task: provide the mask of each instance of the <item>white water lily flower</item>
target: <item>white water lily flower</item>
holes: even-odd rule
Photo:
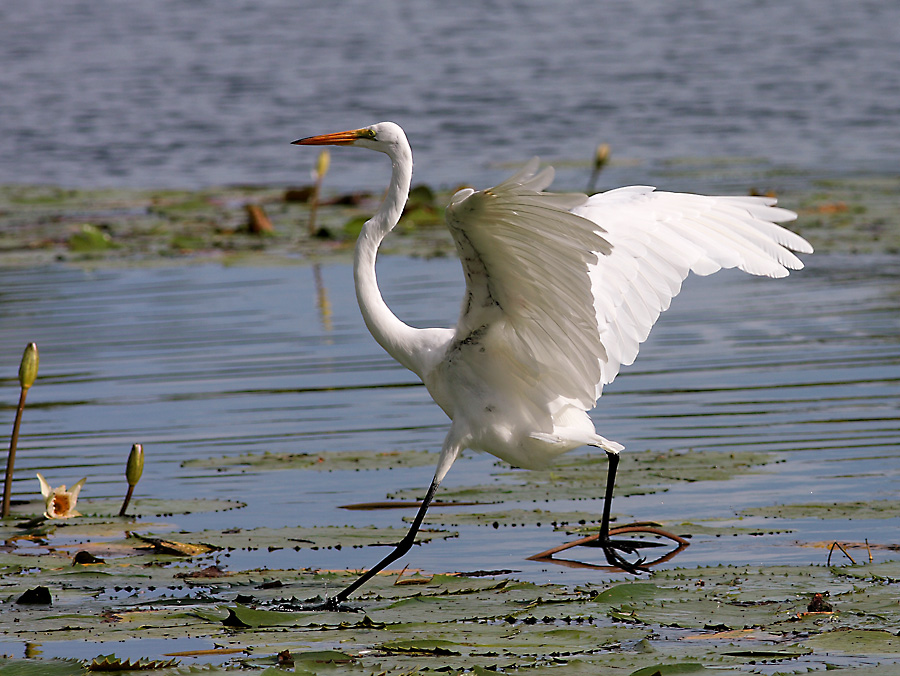
[[[82,515],[75,508],[79,493],[86,481],[86,476],[78,482],[67,492],[65,484],[53,489],[41,474],[37,473],[45,503],[45,509],[44,516],[53,519],[64,519]]]

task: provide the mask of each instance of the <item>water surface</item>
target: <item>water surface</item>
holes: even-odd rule
[[[448,422],[413,376],[392,361],[370,338],[358,314],[348,265],[247,267],[200,264],[168,268],[86,269],[71,267],[0,271],[0,363],[5,363],[2,423],[9,429],[17,394],[15,370],[25,343],[36,340],[41,350],[40,379],[29,394],[13,491],[22,497],[37,497],[36,470],[56,485],[88,476],[84,498],[117,497],[124,493],[123,466],[131,443],[143,442],[148,461],[138,495],[224,497],[246,501],[246,509],[185,517],[177,522],[188,529],[344,523],[400,525],[401,512],[350,513],[337,508],[348,502],[383,500],[388,491],[428,485],[433,468],[330,474],[297,471],[226,473],[181,468],[183,459],[267,451],[324,453],[333,450],[439,450]],[[815,255],[807,268],[779,281],[731,272],[689,282],[655,329],[636,362],[606,388],[594,415],[599,432],[633,450],[767,450],[787,461],[765,467],[765,473],[725,481],[687,484],[659,494],[618,499],[614,509],[644,519],[731,518],[744,507],[799,502],[895,498],[900,461],[896,444],[900,423],[900,265],[895,258]],[[386,297],[397,315],[418,326],[452,324],[462,290],[458,261],[385,258],[378,266]],[[408,559],[412,565],[442,569],[514,567],[536,577],[561,574],[521,560],[560,538],[546,528],[464,529],[459,539],[416,548]],[[677,563],[716,563],[720,560],[818,561],[824,553],[787,546],[795,540],[861,539],[859,523],[804,522],[795,534],[753,545],[752,553],[693,546]],[[260,556],[259,565],[365,566],[376,556],[371,551]],[[480,483],[496,466],[489,455],[462,458],[445,481],[447,486]],[[870,542],[892,542],[898,519],[863,523]],[[601,511],[600,501],[567,505],[563,494],[557,507]]]
[[[468,180],[482,187],[499,178],[489,163],[525,160],[532,155],[587,161],[597,143],[610,142],[616,159],[645,161],[621,166],[608,176],[611,185],[658,181],[654,163],[684,157],[761,157],[778,165],[825,172],[895,172],[900,146],[900,46],[900,4],[870,0],[737,1],[725,3],[663,2],[487,2],[463,8],[439,0],[329,3],[283,0],[125,3],[114,0],[28,1],[0,6],[0,183],[49,183],[67,186],[198,187],[225,183],[276,184],[306,182],[312,157],[286,144],[297,137],[393,119],[409,131],[417,158],[417,180],[448,187]],[[361,161],[352,153],[336,153],[328,185],[342,189],[368,187],[385,172],[375,160]],[[583,187],[582,171],[560,177],[566,188]],[[670,179],[665,187],[699,190]]]

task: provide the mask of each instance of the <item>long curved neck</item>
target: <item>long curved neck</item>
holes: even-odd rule
[[[378,287],[375,268],[377,250],[384,238],[397,224],[407,200],[412,173],[412,151],[406,146],[391,154],[392,166],[391,182],[384,201],[376,214],[364,224],[356,244],[354,262],[354,276],[357,298],[362,315],[369,330],[377,342],[395,359],[410,370],[415,370],[413,360],[414,338],[418,330],[405,324],[394,315],[385,302]]]

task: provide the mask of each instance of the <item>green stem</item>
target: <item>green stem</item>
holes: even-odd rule
[[[120,510],[118,515],[121,517],[126,515],[126,511],[132,497],[135,486],[133,484],[129,484],[127,492]]]
[[[23,387],[21,390],[20,397],[16,414],[9,448],[2,505],[2,514],[0,514],[3,518],[9,517],[10,507],[11,485],[14,469],[15,457],[19,434],[19,430],[23,413],[27,392],[29,388]]]
[[[323,177],[320,174],[316,179],[311,199],[310,200],[310,209],[308,227],[308,233],[310,237],[315,236],[316,232],[316,217],[319,204],[319,199]]]

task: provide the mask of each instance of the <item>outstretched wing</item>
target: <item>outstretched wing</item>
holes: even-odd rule
[[[551,167],[539,172],[536,157],[514,176],[494,188],[478,192],[467,189],[455,194],[447,210],[447,224],[455,239],[466,277],[466,291],[456,337],[460,342],[496,324],[503,324],[505,360],[515,367],[520,380],[539,384],[544,392],[584,403],[586,409],[592,406],[606,356],[599,331],[589,270],[612,252],[600,226],[570,211],[588,201],[584,194],[553,194],[541,192],[554,178]]]
[[[553,176],[551,167],[539,172],[536,158],[506,182],[486,191],[461,190],[453,197],[447,211],[447,224],[455,239],[466,277],[466,292],[455,339],[462,344],[497,324],[503,324],[504,358],[515,369],[514,378],[525,386],[540,387],[546,402],[552,394],[591,409],[605,384],[612,382],[621,366],[632,363],[658,316],[668,306],[690,271],[706,276],[722,268],[736,267],[751,274],[781,277],[804,266],[792,251],[812,252],[812,247],[801,237],[775,224],[795,218],[795,213],[774,206],[774,199],[755,197],[717,197],[661,192],[642,186],[623,188],[592,196],[544,193]]]
[[[575,209],[577,213],[603,227],[613,250],[611,254],[589,268],[600,338],[606,350],[595,395],[599,397],[603,384],[612,382],[622,365],[631,364],[660,314],[680,291],[682,282],[690,272],[706,276],[723,268],[737,268],[754,275],[784,277],[793,269],[800,269],[804,265],[791,251],[811,253],[813,249],[805,239],[775,224],[797,218],[793,212],[775,206],[776,199],[761,197],[720,197],[661,192],[646,186],[632,186],[595,195]]]

